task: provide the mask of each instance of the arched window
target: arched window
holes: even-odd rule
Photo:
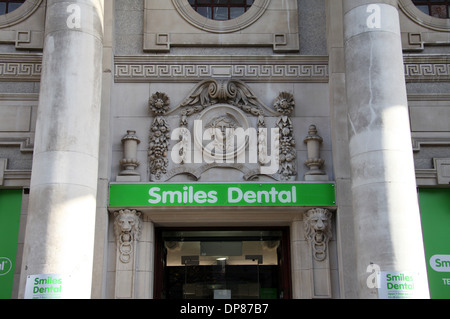
[[[193,7],[193,9],[203,16],[213,20],[230,20],[238,17],[244,13],[250,8],[254,1],[255,0],[189,0],[189,4]]]
[[[3,14],[5,14],[13,11],[21,6],[25,1],[26,0],[0,0],[0,15]]]
[[[445,19],[450,18],[450,0],[412,0],[418,9],[427,14],[434,17],[439,18],[443,18]]]

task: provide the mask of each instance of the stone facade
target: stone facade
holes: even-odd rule
[[[450,176],[450,94],[450,20],[430,17],[419,11],[410,0],[255,0],[253,9],[235,20],[221,21],[208,20],[194,11],[186,0],[45,1],[28,0],[17,10],[0,17],[0,188],[24,188],[24,214],[20,235],[13,298],[23,298],[27,274],[64,273],[72,260],[46,255],[37,248],[30,252],[47,226],[57,220],[52,249],[74,248],[72,273],[88,280],[80,283],[80,298],[154,298],[156,229],[175,227],[289,227],[291,298],[377,298],[377,291],[366,286],[367,268],[372,262],[394,270],[413,260],[423,274],[425,261],[415,251],[396,256],[395,250],[415,241],[422,246],[418,205],[414,199],[416,186],[448,187]],[[154,209],[142,207],[110,208],[109,185],[116,183],[209,183],[333,183],[335,188],[336,205],[320,207],[303,206],[287,208],[261,206],[256,209]],[[236,162],[240,155],[251,156],[250,140],[241,140],[229,147],[222,133],[238,127],[255,132],[255,162]],[[216,150],[196,163],[195,148],[205,151],[209,146],[195,128],[199,122],[201,134],[210,132]],[[270,170],[270,160],[275,161],[270,142],[277,132],[279,154],[277,170]],[[403,229],[386,233],[394,217],[408,221]],[[78,240],[80,227],[86,230],[83,243]],[[86,261],[84,268],[75,264],[78,257]],[[78,52],[83,42],[90,51]],[[377,241],[382,247],[382,253],[372,246]],[[83,249],[91,243],[94,251]]]

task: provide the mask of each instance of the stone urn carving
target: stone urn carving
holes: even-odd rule
[[[119,161],[122,168],[116,181],[140,181],[140,173],[135,169],[141,164],[137,159],[137,150],[140,139],[136,135],[136,131],[132,130],[128,130],[126,135],[122,138],[123,150],[123,158]]]
[[[318,133],[317,129],[315,125],[310,125],[309,128],[308,134],[304,140],[304,142],[307,146],[307,159],[304,164],[310,169],[305,174],[305,180],[328,180],[328,176],[326,174],[322,169],[324,161],[320,156],[320,147],[323,141],[322,137],[317,134]]]

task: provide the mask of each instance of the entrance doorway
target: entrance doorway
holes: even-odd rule
[[[158,299],[275,299],[290,298],[289,228],[229,229],[175,229],[161,228],[156,230],[155,278],[154,297]]]

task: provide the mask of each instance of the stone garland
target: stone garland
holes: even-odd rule
[[[149,99],[149,108],[156,116],[150,128],[149,145],[148,151],[149,169],[150,176],[158,180],[160,179],[162,175],[167,173],[167,169],[169,161],[168,159],[168,155],[170,139],[170,126],[163,116],[169,110],[170,100],[165,93],[157,92]]]
[[[279,168],[278,172],[281,176],[281,179],[287,180],[297,175],[296,162],[296,153],[293,126],[290,115],[294,109],[295,105],[294,99],[292,94],[285,92],[281,92],[275,101],[274,107],[277,112],[282,114],[278,119],[276,123],[280,133],[279,146]]]

